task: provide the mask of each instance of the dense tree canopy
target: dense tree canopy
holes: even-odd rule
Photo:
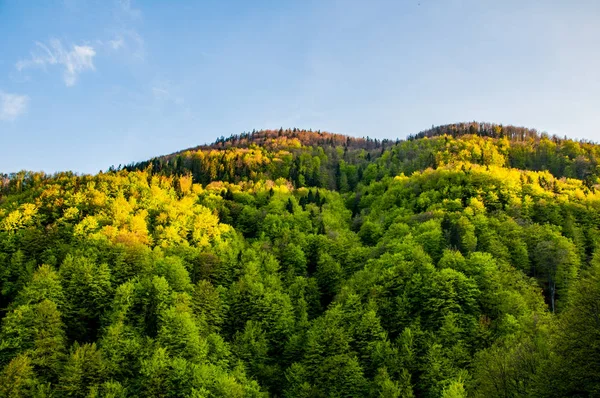
[[[19,173],[1,176],[0,188],[0,397],[247,397],[529,397],[600,396],[600,194],[598,187],[600,145],[547,136],[528,129],[480,123],[440,126],[400,141],[356,139],[340,135],[294,129],[260,131],[219,139],[213,144],[94,175]]]

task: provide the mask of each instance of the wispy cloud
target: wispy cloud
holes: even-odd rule
[[[29,101],[29,97],[25,95],[22,95],[7,93],[0,91],[0,121],[13,121],[26,111]]]
[[[155,100],[166,102],[170,102],[176,105],[181,106],[185,105],[185,100],[182,96],[177,93],[179,90],[169,82],[160,82],[151,87],[152,93]]]
[[[166,89],[158,87],[152,87],[152,91],[155,98],[160,99],[165,99],[169,97],[170,95],[169,93]]]
[[[137,31],[134,26],[138,24],[142,18],[142,13],[141,9],[133,7],[132,0],[115,0],[115,5],[114,14],[115,22],[118,27],[113,28],[114,38],[104,43],[110,51],[120,51],[135,59],[144,61],[145,57],[145,43],[143,38]]]
[[[132,19],[140,19],[142,15],[141,10],[132,7],[131,0],[117,0],[117,4],[120,12],[122,13],[126,16]]]
[[[110,40],[109,43],[110,47],[114,50],[117,50],[124,46],[125,43],[123,38],[122,37],[118,37],[113,40]]]
[[[93,59],[96,54],[94,48],[88,45],[73,45],[71,50],[66,50],[60,40],[56,39],[51,39],[48,46],[40,42],[36,42],[37,51],[31,53],[30,59],[21,60],[16,63],[17,70],[21,71],[28,68],[37,67],[45,68],[49,65],[53,66],[55,65],[60,66],[64,69],[63,74],[64,81],[67,86],[73,86],[76,82],[79,74],[87,70],[95,70]]]
[[[145,57],[145,43],[142,37],[133,29],[120,29],[115,35],[113,39],[106,42],[99,41],[99,44],[104,46],[112,51],[124,51],[130,56],[139,60],[143,60]]]

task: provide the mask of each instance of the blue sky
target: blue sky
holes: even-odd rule
[[[600,2],[596,0],[437,0],[400,0],[196,1],[84,0],[40,1],[0,0],[0,173],[24,169],[50,172],[65,170],[88,173],[213,141],[217,137],[263,128],[302,127],[360,136],[401,138],[434,125],[475,120],[527,126],[557,134],[600,141]]]

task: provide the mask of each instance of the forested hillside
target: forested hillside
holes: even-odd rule
[[[214,143],[93,175],[22,173],[1,176],[0,185],[0,397],[591,397],[600,396],[600,223],[600,145],[548,136],[529,129],[480,123],[463,123],[432,128],[403,140],[358,139],[335,134],[294,129],[257,131],[220,139]]]

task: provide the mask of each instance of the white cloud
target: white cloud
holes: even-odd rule
[[[39,67],[46,68],[47,65],[61,65],[64,69],[63,78],[67,86],[73,86],[76,82],[79,74],[84,71],[89,70],[95,70],[93,59],[96,53],[93,47],[86,45],[73,45],[71,50],[67,51],[63,46],[60,40],[51,39],[48,46],[40,42],[36,42],[38,52],[32,52],[30,59],[22,60],[16,63],[16,67],[19,71],[33,67]]]
[[[161,81],[155,80],[154,84],[151,86],[151,90],[153,98],[153,107],[157,110],[173,112],[174,111],[189,115],[191,114],[191,109],[184,97],[182,91],[182,85],[175,85],[168,81]]]
[[[117,1],[120,11],[127,16],[133,19],[137,19],[141,18],[141,10],[134,8],[132,8],[131,1],[132,0],[119,0]]]
[[[24,113],[26,109],[29,102],[29,97],[25,95],[11,94],[0,91],[0,120],[9,121],[13,121],[23,113]]]
[[[135,30],[131,29],[124,32],[126,37],[128,38],[129,47],[133,50],[132,55],[136,58],[143,60],[145,57],[145,43],[143,38]]]
[[[158,87],[152,87],[152,91],[155,98],[160,99],[168,99],[170,95],[170,93],[166,89]]]
[[[115,0],[116,8],[115,12],[116,21],[120,26],[115,39],[110,41],[109,44],[112,50],[123,50],[138,60],[144,60],[145,56],[145,49],[144,40],[132,25],[142,19],[142,13],[141,9],[132,7],[133,0]]]
[[[161,101],[166,102],[170,102],[180,106],[185,104],[185,101],[183,97],[175,93],[175,92],[179,91],[173,85],[168,82],[162,82],[152,87],[152,92],[155,99]]]
[[[124,46],[125,43],[123,38],[122,37],[118,37],[118,38],[109,41],[109,43],[110,47],[114,50],[117,50]]]
[[[145,43],[142,37],[137,32],[135,29],[119,29],[116,33],[113,39],[106,42],[98,41],[99,45],[104,47],[111,51],[121,51],[134,58],[140,60],[144,60],[145,56]]]

